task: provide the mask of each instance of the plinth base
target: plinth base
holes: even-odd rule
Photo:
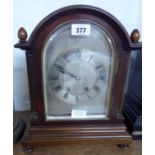
[[[41,146],[61,145],[69,145],[87,143],[94,143],[92,144],[99,143],[114,143],[119,145],[124,146],[120,144],[128,145],[132,142],[132,138],[130,134],[127,131],[127,127],[123,124],[112,124],[114,125],[108,124],[110,125],[105,125],[87,126],[83,125],[79,126],[61,127],[40,127],[42,126],[31,127],[29,124],[28,126],[21,142],[23,148],[31,148]]]

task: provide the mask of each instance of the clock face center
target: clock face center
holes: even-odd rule
[[[74,60],[67,63],[64,67],[68,74],[66,74],[60,73],[60,77],[59,78],[61,87],[69,93],[75,95],[82,95],[87,93],[94,87],[96,79],[96,72],[94,68],[87,62],[83,60],[79,59],[78,60]]]

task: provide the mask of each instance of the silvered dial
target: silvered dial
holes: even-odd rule
[[[83,49],[73,49],[57,57],[54,62],[51,66],[49,70],[48,77],[50,82],[49,85],[50,88],[57,96],[59,98],[67,103],[74,104],[78,104],[86,102],[90,102],[98,95],[104,90],[103,86],[106,79],[106,70],[103,62],[104,62],[105,57],[102,53],[98,52],[94,52],[89,50]]]

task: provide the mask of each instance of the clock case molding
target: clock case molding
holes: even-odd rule
[[[20,28],[18,33],[19,41],[15,46],[15,48],[19,48],[26,51],[26,56],[28,75],[29,87],[31,106],[31,114],[29,122],[21,143],[24,148],[39,146],[51,145],[58,144],[75,144],[84,142],[89,143],[93,142],[94,143],[98,142],[102,143],[107,142],[112,142],[117,144],[121,144],[121,146],[126,146],[132,142],[132,138],[124,124],[124,119],[121,113],[123,105],[127,75],[128,71],[128,66],[129,58],[131,50],[135,50],[141,47],[141,45],[135,38],[139,39],[137,35],[134,36],[135,42],[129,36],[125,29],[117,19],[105,11],[91,6],[79,5],[74,5],[76,6],[71,6],[60,9],[49,15],[38,24],[27,41],[27,34],[24,28]],[[74,20],[82,20],[89,20],[93,22],[98,24],[108,32],[112,38],[115,44],[115,53],[117,57],[117,61],[115,65],[117,68],[114,77],[111,100],[112,101],[109,108],[109,113],[108,115],[109,119],[105,120],[104,119],[94,120],[71,120],[55,121],[57,120],[47,121],[45,119],[45,114],[43,94],[42,79],[42,54],[41,54],[43,46],[50,32],[63,23]]]

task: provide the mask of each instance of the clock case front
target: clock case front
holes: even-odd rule
[[[23,147],[29,147],[50,145],[59,144],[68,144],[85,142],[89,143],[93,142],[113,142],[119,144],[129,144],[132,140],[132,139],[128,132],[126,127],[123,122],[124,120],[121,114],[127,76],[128,68],[128,60],[132,47],[130,39],[127,32],[117,19],[108,13],[100,9],[89,6],[78,5],[66,7],[56,11],[48,16],[40,22],[31,35],[28,41],[24,40],[25,31],[19,33],[20,42],[14,46],[21,49],[26,50],[26,55],[29,85],[31,105],[31,114],[29,123],[28,123],[26,131],[22,140]],[[115,57],[113,75],[113,81],[111,85],[111,89],[107,119],[102,118],[94,119],[78,119],[48,120],[47,122],[46,115],[45,102],[44,98],[43,77],[43,49],[49,35],[58,27],[66,23],[72,22],[73,21],[87,21],[94,24],[98,25],[102,29],[110,36],[114,46],[114,53]]]

